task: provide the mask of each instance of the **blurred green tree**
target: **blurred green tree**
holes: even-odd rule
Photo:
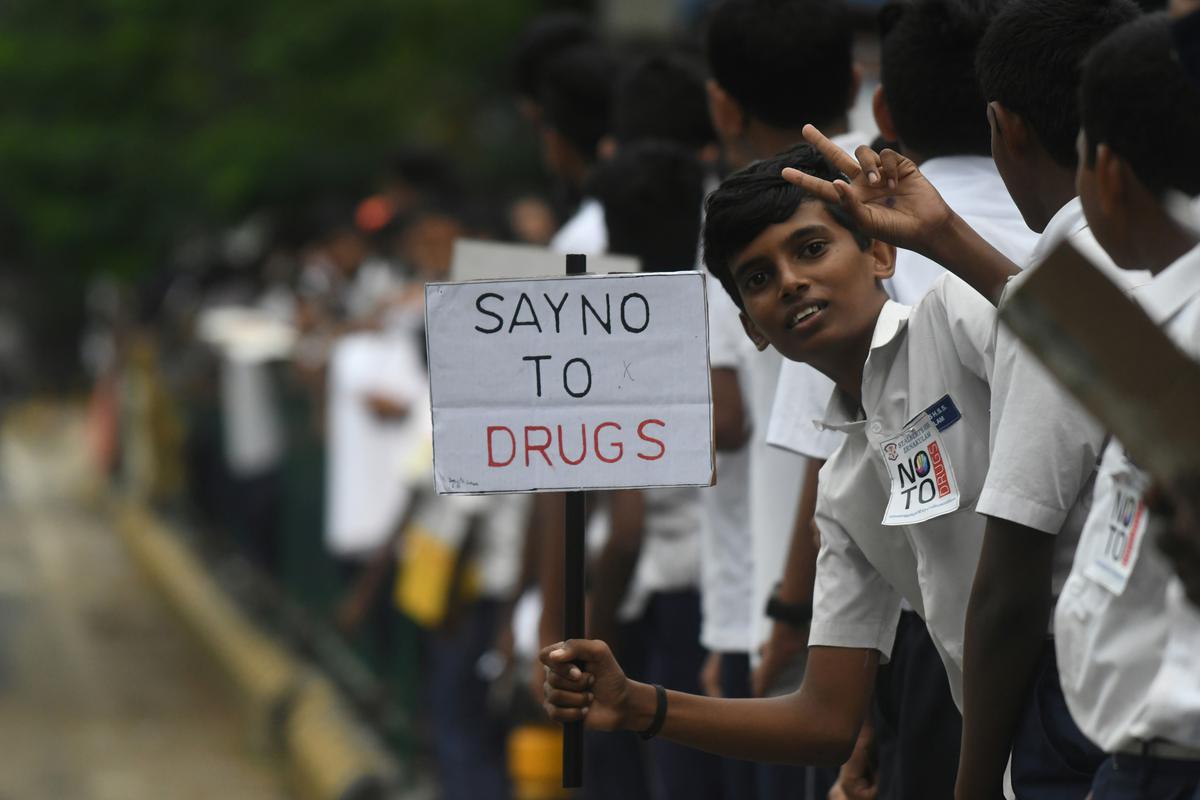
[[[531,151],[510,112],[503,65],[515,35],[540,3],[536,0],[482,3],[471,0],[345,0],[319,3],[302,0],[76,0],[72,3],[10,0],[0,6],[0,226],[2,262],[40,273],[53,271],[60,286],[97,270],[132,278],[160,264],[182,234],[229,224],[253,209],[309,196],[315,191],[366,187],[398,143],[413,141],[441,145],[464,158],[464,166],[497,176],[530,163]],[[522,154],[503,153],[512,145]]]

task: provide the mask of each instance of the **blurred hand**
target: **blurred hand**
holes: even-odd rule
[[[552,720],[559,722],[584,721],[586,728],[607,731],[623,729],[628,710],[629,682],[606,644],[599,640],[575,639],[549,646],[541,651],[539,658],[545,668],[544,707]]]
[[[384,421],[397,421],[402,420],[408,415],[410,410],[408,404],[381,393],[367,392],[364,397],[368,407],[376,417]]]
[[[761,661],[757,669],[753,671],[751,678],[751,687],[753,695],[757,697],[764,697],[780,676],[793,661],[806,650],[807,642],[807,631],[798,629],[791,625],[778,621],[773,624],[769,638],[761,648]]]
[[[1188,15],[1200,9],[1200,0],[1169,0],[1167,9],[1170,16],[1175,19],[1179,19]]]
[[[870,725],[864,725],[861,731],[852,755],[840,768],[838,778],[828,796],[828,800],[875,800],[878,794],[877,772],[874,766],[874,732]]]
[[[865,145],[858,148],[853,158],[811,125],[803,127],[804,138],[851,180],[830,182],[792,168],[783,169],[782,177],[813,195],[842,208],[854,218],[866,235],[906,249],[927,253],[935,243],[939,233],[949,225],[954,215],[941,196],[920,172],[914,162],[889,148],[877,153]]]
[[[708,654],[700,673],[700,685],[705,694],[712,697],[721,697],[721,657],[719,653],[713,652]]]

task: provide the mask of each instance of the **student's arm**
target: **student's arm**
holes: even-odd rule
[[[879,658],[879,651],[857,648],[813,647],[803,683],[797,691],[782,697],[759,699],[729,699],[698,696],[668,690],[668,711],[659,736],[688,746],[729,757],[768,762],[839,765],[851,755],[868,706]],[[597,640],[573,640],[546,648],[539,657],[547,667],[546,708],[552,719],[565,722],[583,720],[590,729],[643,731],[651,725],[658,701],[653,686],[627,679],[605,643]],[[571,662],[583,663],[582,671]]]
[[[810,604],[812,600],[818,548],[813,520],[816,506],[818,474],[824,461],[810,460],[803,480],[786,563],[777,595],[781,601],[794,604]],[[785,622],[774,621],[770,635],[762,650],[762,660],[752,676],[752,691],[757,696],[764,696],[780,674],[807,645],[808,631]]]
[[[1055,536],[996,517],[988,517],[982,550],[967,611],[964,650],[963,734],[956,797],[962,800],[1002,799],[1003,776],[1020,715],[1026,705],[1030,684],[1045,638],[1051,606],[1051,576]]]
[[[744,446],[749,438],[750,432],[738,376],[737,370],[724,367],[714,367],[711,371],[715,448],[720,451],[734,451]]]
[[[958,276],[994,304],[998,302],[1006,281],[1020,269],[981,237],[949,207],[912,161],[889,149],[877,154],[865,145],[856,150],[857,161],[809,124],[803,128],[803,136],[850,180],[830,182],[791,168],[783,170],[783,177],[814,195],[843,208],[855,219],[867,235],[924,255]]]
[[[593,567],[590,585],[588,631],[590,635],[612,641],[616,631],[618,610],[626,593],[638,561],[643,539],[645,502],[642,490],[631,489],[612,491],[609,497],[611,520],[610,535]]]

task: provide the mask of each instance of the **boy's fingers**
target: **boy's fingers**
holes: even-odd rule
[[[593,699],[591,693],[566,691],[557,689],[548,689],[546,692],[546,702],[560,708],[578,708],[590,705]]]
[[[894,189],[897,185],[899,178],[899,170],[901,157],[896,151],[889,149],[885,149],[880,155],[880,159],[882,166],[883,175],[887,188]]]
[[[798,186],[813,196],[831,203],[841,203],[841,198],[833,184],[829,182],[794,168],[789,167],[782,170],[782,177],[789,182]]]
[[[591,676],[587,674],[583,674],[580,678],[574,679],[551,672],[547,676],[545,682],[547,687],[557,689],[572,691],[586,691],[592,684]]]
[[[802,134],[807,142],[820,152],[824,156],[840,171],[852,179],[860,173],[860,165],[855,159],[822,134],[815,126],[808,124],[802,128]]]
[[[861,145],[855,150],[855,155],[867,180],[870,185],[875,186],[879,185],[883,178],[880,174],[881,166],[881,159],[879,155],[867,145]]]
[[[587,712],[587,707],[579,708],[561,708],[553,705],[547,702],[542,705],[551,720],[562,722],[570,722],[583,720]]]

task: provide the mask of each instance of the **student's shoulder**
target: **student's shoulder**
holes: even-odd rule
[[[915,320],[939,320],[952,322],[964,319],[989,321],[994,318],[995,309],[990,302],[965,282],[950,272],[946,272],[937,279],[926,294],[913,309],[911,317]]]

